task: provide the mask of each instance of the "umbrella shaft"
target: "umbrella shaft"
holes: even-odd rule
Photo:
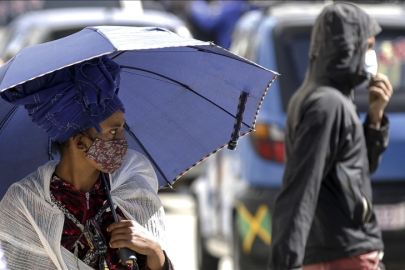
[[[110,207],[111,211],[113,215],[114,221],[117,222],[119,221],[118,216],[117,216],[115,208],[113,203],[112,200],[109,188],[108,187],[106,178],[104,173],[102,172],[101,171],[102,178],[106,193],[107,197],[107,201]]]
[[[133,269],[139,269],[137,263],[137,259],[135,253],[131,250],[127,248],[123,248],[119,250],[119,254],[121,261],[122,265],[129,265],[133,264]],[[107,201],[109,205],[114,218],[115,222],[119,221],[114,205],[112,201],[111,195],[108,187],[106,178],[104,173],[102,172],[101,171],[102,178],[106,193],[107,197]]]

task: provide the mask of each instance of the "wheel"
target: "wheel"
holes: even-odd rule
[[[198,209],[197,198],[196,201],[196,205],[197,223],[197,227],[196,231],[197,235],[196,239],[197,243],[196,242],[197,248],[197,259],[198,269],[201,270],[217,270],[219,265],[219,258],[216,257],[210,254],[206,248],[205,244],[205,240],[203,237],[201,233],[201,228],[200,215],[198,211],[199,207]]]

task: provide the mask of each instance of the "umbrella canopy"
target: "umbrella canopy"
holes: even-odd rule
[[[213,153],[227,146],[232,149],[236,148],[237,139],[253,130],[261,102],[271,83],[276,78],[277,74],[211,43],[182,37],[161,28],[115,27],[103,26],[86,28],[79,32],[65,38],[23,49],[0,69],[0,93],[28,81],[71,65],[106,54],[122,67],[119,96],[125,105],[126,135],[129,142],[129,147],[143,153],[152,163],[158,176],[160,186],[163,187],[175,181],[186,172]],[[0,164],[1,180],[0,197],[4,194],[8,187],[51,159],[58,159],[58,155],[46,133],[34,124],[24,108],[11,105],[0,99]]]

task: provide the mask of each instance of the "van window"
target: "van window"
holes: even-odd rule
[[[296,27],[290,29],[286,28],[273,31],[276,44],[277,63],[279,68],[278,72],[281,73],[280,82],[282,90],[283,107],[286,112],[289,100],[294,92],[298,89],[305,77],[306,70],[308,66],[308,55],[310,44],[310,26],[300,29]],[[384,28],[383,32],[376,36],[375,50],[378,58],[378,72],[388,76],[395,92],[385,110],[387,112],[405,112],[405,72],[405,33],[398,31],[391,31]],[[368,91],[366,87],[367,81],[356,88],[354,92],[355,96],[355,104],[357,105],[359,112],[368,112]]]
[[[60,1],[50,0],[43,0],[40,2],[44,2],[43,7],[43,9],[65,8],[87,7],[104,7],[108,8],[115,7],[120,7],[122,6],[119,0],[105,0],[101,1],[87,0],[69,0]]]

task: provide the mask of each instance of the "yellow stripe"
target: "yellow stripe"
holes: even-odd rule
[[[268,211],[268,207],[266,205],[262,204],[258,209],[256,213],[256,220],[257,220],[260,225],[263,219],[266,215]],[[271,235],[259,225],[258,232],[257,232],[259,237],[268,245],[270,245],[271,241]]]
[[[239,204],[241,205],[238,205],[237,209],[238,211],[241,215],[242,216],[250,223],[250,222],[253,218],[253,217],[243,204]]]

